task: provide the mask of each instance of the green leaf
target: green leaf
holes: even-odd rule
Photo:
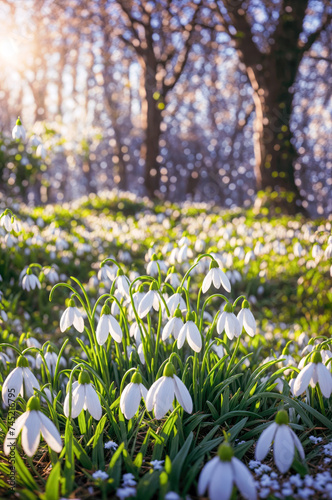
[[[170,481],[173,488],[178,489],[181,474],[183,466],[190,449],[191,445],[193,441],[193,433],[191,432],[188,436],[184,444],[172,462],[172,470],[170,476]]]
[[[65,434],[65,463],[63,472],[64,480],[62,488],[62,492],[64,496],[69,496],[72,491],[74,487],[75,464],[74,461],[73,438],[73,429],[68,418],[66,425]]]
[[[86,452],[80,443],[74,438],[73,439],[73,445],[74,453],[76,457],[84,468],[90,470],[93,468],[92,463]]]
[[[46,484],[45,493],[47,500],[58,500],[59,498],[59,491],[61,472],[61,467],[60,462],[57,462],[53,468],[49,476]]]
[[[16,449],[15,451],[15,468],[18,475],[19,475],[23,482],[24,486],[25,486],[31,490],[38,490],[38,488],[37,484],[29,471],[24,463],[24,462],[17,451]]]

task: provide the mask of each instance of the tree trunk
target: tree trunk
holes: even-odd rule
[[[149,85],[149,78],[146,78],[146,83],[145,87],[147,107],[147,118],[145,136],[145,172],[144,179],[147,192],[152,199],[158,197],[160,185],[160,169],[157,160],[159,153],[159,141],[161,133],[161,121],[162,123],[161,111],[157,106],[157,102],[153,97],[155,86]]]
[[[290,214],[302,209],[301,198],[298,188],[295,182],[294,169],[297,153],[292,143],[293,135],[290,128],[290,120],[292,109],[292,95],[286,87],[277,81],[267,87],[260,86],[250,67],[248,67],[248,75],[254,90],[253,96],[256,114],[254,122],[254,133],[253,137],[254,143],[256,185],[258,190],[284,192],[290,193],[281,204]]]

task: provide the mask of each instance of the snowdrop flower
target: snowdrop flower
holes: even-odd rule
[[[180,247],[177,255],[177,259],[178,263],[182,263],[187,262],[188,258],[192,256],[192,252],[191,251],[188,247],[188,245],[184,245]]]
[[[48,346],[47,351],[44,357],[45,357],[45,361],[49,370],[51,375],[54,376],[55,370],[58,360],[58,355],[53,351],[51,346]],[[36,365],[39,369],[43,361],[41,356],[39,353],[36,359]],[[59,364],[63,366],[66,364],[64,359],[60,358]]]
[[[42,143],[41,142],[39,138],[34,134],[35,135],[32,135],[29,141],[31,146],[33,147],[37,147],[37,146]]]
[[[310,387],[315,387],[318,382],[319,386],[322,393],[326,398],[329,398],[332,392],[332,377],[331,373],[327,367],[322,363],[322,354],[318,351],[314,351],[312,357],[312,361],[305,366],[301,371],[296,378],[294,383],[294,387],[293,391],[295,396],[300,396],[308,387],[310,383]]]
[[[52,285],[56,284],[59,280],[59,275],[57,271],[54,267],[49,267],[44,270],[45,277],[46,275],[49,281]]]
[[[22,288],[27,291],[34,290],[36,287],[40,289],[41,288],[41,284],[38,278],[34,273],[33,275],[31,268],[28,268],[26,274],[23,278],[22,283]]]
[[[287,472],[291,466],[294,459],[295,449],[296,447],[302,460],[305,458],[303,447],[300,441],[292,429],[288,425],[289,421],[287,413],[285,410],[281,410],[277,414],[274,422],[267,427],[262,433],[259,438],[256,446],[255,455],[256,460],[262,461],[266,456],[270,449],[273,440],[274,442],[274,460],[277,467],[281,473]]]
[[[196,352],[200,352],[202,348],[202,340],[201,335],[198,328],[195,323],[195,313],[187,313],[186,323],[182,327],[178,334],[177,343],[178,348],[181,349],[183,345],[186,339],[191,348]]]
[[[21,441],[22,447],[27,456],[32,457],[35,453],[39,445],[41,433],[50,448],[59,454],[63,447],[61,437],[58,430],[52,421],[43,414],[40,410],[40,402],[38,398],[34,396],[29,399],[27,406],[27,411],[20,416],[14,423],[7,434],[4,443],[4,452],[7,456],[10,454],[12,447],[16,448],[16,441],[21,431],[22,431],[22,436]]]
[[[255,259],[255,255],[253,251],[251,250],[249,250],[246,254],[245,256],[244,263],[247,265],[250,261]]]
[[[135,320],[130,327],[129,331],[130,337],[134,337],[136,345],[137,345],[141,344],[142,340],[141,339],[141,327]]]
[[[180,293],[179,289],[178,291],[167,299],[166,303],[169,310],[170,315],[173,315],[178,306],[181,311],[185,311],[186,309],[186,304]]]
[[[44,160],[46,158],[47,154],[45,147],[44,148],[43,144],[40,144],[37,146],[36,155],[37,156]]]
[[[231,341],[235,337],[239,337],[242,330],[241,325],[238,319],[233,312],[233,308],[232,304],[228,303],[224,306],[224,310],[220,316],[217,323],[217,331],[219,335],[225,331],[227,336]]]
[[[74,299],[70,299],[69,304],[67,308],[63,313],[60,320],[60,328],[61,332],[63,332],[73,325],[76,330],[81,333],[84,331],[84,323],[83,316],[75,305]]]
[[[102,410],[98,395],[91,383],[89,375],[87,371],[82,371],[79,376],[78,380],[72,384],[71,418],[75,418],[78,417],[82,410],[88,410],[91,416],[98,421],[102,415]],[[69,417],[69,405],[70,393],[67,393],[64,403],[64,413],[67,418]]]
[[[255,483],[251,473],[243,463],[235,457],[232,447],[228,443],[224,443],[219,446],[218,455],[208,462],[203,468],[200,475],[198,483],[198,495],[202,496],[208,490],[209,500],[230,500],[232,493],[234,483],[243,497],[249,500],[256,500],[257,496]]]
[[[142,398],[146,401],[147,394],[147,390],[142,383],[142,379],[141,375],[137,372],[131,377],[131,381],[125,388],[121,395],[120,402],[120,408],[126,419],[129,420],[136,414],[139,408],[140,402]]]
[[[159,311],[160,302],[160,298],[159,293],[157,290],[157,285],[154,281],[150,286],[150,290],[146,293],[144,297],[139,304],[138,311],[138,315],[141,319],[143,318],[148,314],[152,307],[155,311]]]
[[[319,260],[323,255],[323,251],[319,244],[318,245],[317,243],[313,245],[312,250],[312,256],[315,260]]]
[[[8,356],[0,350],[0,360],[3,364],[6,369],[7,364],[6,364],[7,362],[10,363],[10,360]]]
[[[293,247],[293,251],[295,256],[297,257],[301,257],[303,250],[302,246],[301,246],[300,242],[296,242]]]
[[[117,266],[110,266],[106,264],[103,264],[99,270],[98,273],[98,279],[101,281],[108,281],[106,280],[112,281],[116,278],[117,268]]]
[[[205,277],[203,281],[202,288],[202,293],[206,293],[213,283],[214,287],[218,289],[222,286],[227,292],[231,292],[231,285],[226,275],[220,268],[218,263],[213,259],[210,264],[210,269],[208,273]]]
[[[220,359],[225,355],[225,350],[222,344],[217,345],[217,344],[214,343],[212,346],[213,351],[215,352]],[[210,344],[212,343],[210,340]]]
[[[120,268],[117,273],[116,282],[117,289],[124,298],[128,298],[129,296],[129,290],[130,282],[128,278],[124,275],[122,270]]]
[[[330,236],[328,241],[328,245],[325,250],[324,252],[324,256],[326,260],[328,260],[332,258],[332,237]]]
[[[237,318],[239,322],[242,332],[243,327],[248,334],[248,335],[252,337],[255,335],[256,331],[256,322],[254,317],[252,313],[249,308],[249,303],[246,299],[242,303],[242,308],[240,312],[238,313]]]
[[[140,361],[144,366],[145,364],[145,359],[143,347],[143,344],[142,343],[138,346],[137,351],[137,352],[139,356]]]
[[[169,282],[173,288],[175,288],[179,287],[180,283],[180,280],[178,275],[175,271],[175,269],[173,265],[169,270],[166,277],[165,282]]]
[[[182,317],[182,314],[179,308],[177,308],[174,313],[173,317],[169,319],[164,328],[162,334],[162,340],[164,341],[172,335],[173,335],[174,339],[178,339],[179,334],[184,324]]]
[[[12,131],[12,137],[13,139],[22,140],[24,141],[26,137],[26,133],[24,128],[20,119],[20,117],[19,116],[14,127]]]
[[[38,381],[34,375],[29,368],[29,364],[27,360],[24,356],[19,356],[16,367],[13,371],[9,373],[3,384],[2,391],[2,398],[5,405],[8,406],[20,395],[29,398],[34,395],[34,388],[40,390],[40,386]],[[8,398],[10,394],[12,397]]]
[[[96,335],[97,341],[99,345],[103,345],[106,341],[109,334],[117,343],[121,343],[122,339],[122,331],[120,326],[118,322],[112,315],[109,306],[105,303],[101,312],[101,316],[97,326]]]
[[[167,271],[166,265],[164,261],[158,259],[157,255],[153,254],[150,261],[147,266],[147,274],[155,277],[159,275],[159,270],[160,268],[160,272],[166,273]]]
[[[11,232],[13,228],[13,218],[10,211],[7,209],[1,214],[0,221],[0,227],[4,227],[5,228],[7,232]]]
[[[168,411],[172,408],[174,397],[187,413],[192,413],[193,406],[192,399],[188,390],[181,380],[175,375],[175,370],[174,365],[169,361],[164,368],[163,376],[154,383],[149,390],[146,399],[146,407],[149,412],[153,410],[157,419],[163,418]]]

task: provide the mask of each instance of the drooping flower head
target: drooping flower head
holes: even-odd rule
[[[224,330],[228,338],[231,340],[235,337],[239,337],[241,333],[242,329],[240,323],[238,319],[235,315],[233,311],[233,306],[229,302],[224,306],[224,310],[219,317],[217,324],[217,331],[220,335]]]
[[[100,319],[97,326],[96,335],[97,341],[99,345],[103,345],[106,341],[109,334],[116,342],[120,343],[122,340],[122,331],[120,326],[118,322],[111,313],[109,306],[105,304],[102,309]]]
[[[198,485],[198,494],[203,496],[207,489],[210,500],[229,500],[232,494],[234,483],[243,497],[249,500],[256,500],[257,496],[255,483],[251,473],[245,465],[234,456],[234,452],[229,443],[223,443],[219,446],[217,456],[208,462],[203,468],[200,475]]]
[[[82,410],[88,410],[91,416],[99,421],[102,415],[102,410],[98,395],[91,383],[90,377],[87,371],[82,371],[79,376],[77,381],[72,384],[71,418],[74,418],[78,417]],[[64,413],[66,417],[69,417],[69,413],[70,393],[67,393],[64,403]]]
[[[148,391],[142,383],[142,377],[138,371],[134,373],[131,379],[131,382],[126,386],[121,395],[120,402],[120,408],[126,419],[131,419],[137,412],[142,398],[146,401]]]
[[[14,127],[12,131],[12,137],[13,139],[22,140],[24,141],[26,137],[26,133],[24,128],[20,119],[20,117],[19,116]]]
[[[22,431],[22,436],[21,441],[22,447],[27,456],[32,457],[36,452],[40,442],[40,436],[41,434],[51,449],[60,454],[63,446],[60,434],[53,422],[40,411],[40,401],[36,396],[32,396],[27,403],[27,411],[18,418],[10,428],[4,441],[4,451],[5,455],[9,455],[12,448],[16,446],[16,441],[21,431]]]
[[[262,461],[270,450],[272,442],[274,442],[273,450],[275,463],[281,473],[287,472],[293,463],[296,447],[302,460],[304,459],[304,451],[300,441],[294,432],[289,426],[289,421],[287,412],[284,410],[280,410],[277,414],[274,422],[269,425],[262,433],[256,445],[255,456],[256,460]]]
[[[178,348],[181,349],[183,345],[186,339],[191,348],[196,352],[200,352],[202,348],[202,340],[201,335],[197,326],[195,322],[196,317],[194,312],[187,312],[186,323],[182,327],[178,334],[177,343]]]
[[[82,333],[84,329],[84,323],[83,316],[75,305],[75,301],[71,298],[68,302],[68,307],[63,313],[60,322],[60,328],[61,332],[63,332],[73,325],[78,332]]]
[[[192,413],[193,406],[192,399],[188,390],[184,384],[175,374],[175,366],[169,361],[164,368],[163,376],[154,383],[149,390],[146,399],[146,407],[149,412],[153,410],[157,419],[161,419],[172,407],[175,396],[179,403],[187,413]]]
[[[29,368],[29,363],[25,356],[19,356],[16,367],[12,372],[8,375],[3,384],[2,391],[2,396],[4,404],[8,407],[19,395],[29,398],[34,395],[34,388],[39,390],[40,388],[39,382]]]
[[[210,268],[208,273],[205,277],[203,281],[202,288],[202,293],[206,293],[213,283],[214,287],[218,289],[222,286],[227,292],[231,292],[231,285],[226,275],[219,266],[218,262],[214,259],[212,259],[210,264]]]
[[[322,356],[320,351],[314,351],[312,355],[312,361],[307,364],[301,371],[295,380],[293,388],[293,392],[295,396],[299,396],[306,390],[308,386],[315,387],[317,382],[324,397],[329,398],[332,392],[332,377],[331,373],[327,367],[322,363]]]
[[[241,330],[241,332],[243,327],[246,332],[247,332],[249,336],[253,337],[255,335],[256,331],[256,322],[254,317],[252,313],[249,308],[249,303],[247,300],[243,300],[242,304],[242,308],[239,313],[238,312],[237,318],[240,324]]]

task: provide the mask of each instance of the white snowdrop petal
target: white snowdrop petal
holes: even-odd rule
[[[5,405],[8,406],[13,400],[17,398],[22,391],[23,383],[23,368],[17,367],[8,375],[3,384],[2,391],[2,398]],[[9,393],[13,394],[14,398],[9,400]],[[9,389],[14,389],[14,391],[9,391]]]
[[[78,332],[82,333],[84,330],[84,320],[82,316],[78,310],[75,310],[73,325]]]
[[[163,418],[165,414],[169,411],[172,405],[174,398],[174,380],[170,377],[164,376],[154,395],[154,404],[155,418],[159,419]]]
[[[302,445],[299,439],[295,433],[292,429],[290,429],[292,438],[293,438],[294,442],[295,445],[297,449],[302,460],[304,460],[305,456],[304,450]]]
[[[85,385],[85,403],[87,407],[87,409],[92,417],[97,420],[101,420],[100,419],[102,415],[102,409],[99,398],[96,392],[96,391],[91,384],[91,383],[87,384],[83,384]]]
[[[107,315],[102,315],[98,323],[96,331],[96,335],[97,341],[99,345],[103,345],[107,340],[108,335],[109,333]]]
[[[220,269],[219,268],[219,273],[221,281],[221,283],[223,287],[226,291],[230,293],[231,291],[231,285],[229,280],[226,274]]]
[[[230,499],[233,487],[233,473],[232,468],[230,462],[221,462],[220,459],[214,470],[210,480],[208,488],[209,496],[210,500],[228,500]]]
[[[265,429],[264,430],[260,436],[256,445],[255,454],[255,459],[259,461],[262,461],[266,456],[269,451],[270,448],[276,432],[278,424],[274,422],[271,424]]]
[[[188,322],[189,324],[187,330],[187,335],[186,335],[188,343],[192,349],[196,352],[200,352],[202,348],[202,341],[200,333],[197,327],[194,322],[190,321]]]
[[[11,446],[15,446],[16,448],[16,441],[20,432],[24,425],[29,415],[29,412],[26,412],[19,416],[18,419],[11,426],[8,432],[4,441],[3,449],[6,456],[8,456],[10,452]]]
[[[153,384],[149,390],[147,394],[146,400],[146,408],[148,412],[152,411],[154,402],[154,397],[157,390],[163,379],[163,377],[161,377],[155,382]]]
[[[78,416],[81,412],[85,403],[85,390],[84,385],[78,384],[72,392],[72,410],[71,417],[74,418],[78,417]]]
[[[172,333],[176,318],[174,317],[167,322],[163,330],[162,335],[162,340],[165,341]]]
[[[178,401],[183,408],[187,413],[191,414],[193,409],[193,404],[192,399],[189,392],[187,388],[180,378],[175,375],[173,377],[174,382],[175,394]]]
[[[60,320],[60,328],[61,332],[64,332],[70,325],[69,326],[68,316],[69,314],[68,307],[63,313]]]
[[[255,319],[253,315],[249,309],[244,309],[244,327],[247,333],[252,337],[255,335],[256,331],[256,323]]]
[[[26,397],[29,398],[34,395],[34,388],[40,390],[40,385],[38,381],[35,376],[28,367],[22,368],[23,372],[23,379],[25,394]]]
[[[220,460],[218,456],[215,456],[215,457],[205,464],[200,474],[198,484],[198,494],[199,496],[203,496],[207,488],[211,478],[214,473],[214,470],[216,466],[219,462]]]
[[[144,318],[148,313],[153,305],[154,297],[154,291],[150,289],[141,301],[138,308],[138,315],[140,318]]]
[[[111,315],[109,315],[110,328],[110,332],[112,337],[117,343],[121,343],[122,339],[122,331],[120,326],[117,320]]]
[[[219,335],[222,334],[225,328],[226,318],[226,312],[222,312],[218,319],[217,326],[217,331]]]
[[[129,383],[123,392],[120,401],[120,408],[126,419],[130,419],[134,417],[134,416],[138,410],[141,398],[141,392],[139,384],[133,383]]]
[[[321,363],[317,363],[316,366],[316,371],[318,379],[318,381],[322,394],[327,398],[329,398],[331,394],[332,390],[332,377],[331,373],[327,367]]]
[[[212,275],[211,271],[212,271],[211,269],[205,277],[203,281],[202,288],[202,293],[206,293],[209,288],[211,287],[212,281]]]
[[[241,328],[241,332],[242,331],[244,320],[244,313],[245,309],[241,309],[237,316],[237,318],[239,322]]]
[[[188,327],[188,323],[185,323],[181,329],[179,333],[177,341],[177,345],[178,349],[181,349],[183,345],[186,338]]]
[[[252,475],[248,469],[240,460],[235,457],[233,457],[231,461],[231,466],[232,464],[234,475],[233,473],[235,483],[243,497],[249,500],[256,500],[257,496],[256,488],[254,480]]]
[[[305,366],[297,376],[295,380],[294,387],[293,391],[295,396],[299,396],[300,395],[305,391],[309,384],[313,374],[315,366],[315,364],[311,362]]]
[[[56,452],[60,453],[63,447],[63,446],[60,434],[54,423],[48,418],[40,411],[38,411],[38,416],[40,420],[40,426],[42,435],[44,439],[50,448]]]
[[[214,268],[210,271],[212,271],[212,280],[213,284],[216,289],[219,289],[222,283],[221,281],[221,277],[219,271],[218,273],[219,269],[218,268]]]
[[[274,457],[275,463],[281,473],[287,472],[291,466],[294,458],[294,442],[291,435],[290,429],[287,425],[283,424],[278,426],[275,436],[274,445]]]
[[[28,412],[29,414],[26,420],[22,430],[22,435],[21,439],[22,443],[22,447],[26,454],[30,457],[34,455],[37,450],[40,440],[40,420],[38,416],[38,412],[33,410],[33,411]]]
[[[144,385],[143,384],[139,384],[140,388],[141,396],[142,397],[145,402],[146,400],[148,391]]]

